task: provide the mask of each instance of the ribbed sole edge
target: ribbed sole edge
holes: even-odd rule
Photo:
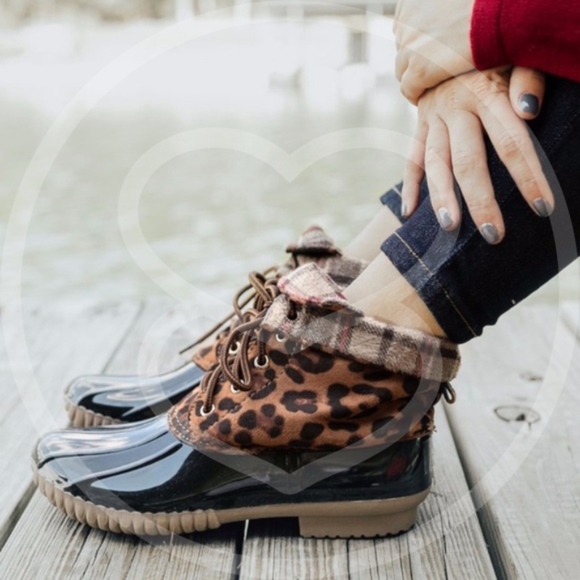
[[[75,496],[59,488],[45,478],[33,467],[35,483],[40,491],[54,505],[69,517],[91,527],[106,531],[142,536],[153,536],[199,532],[217,528],[222,524],[247,520],[282,517],[298,517],[301,536],[308,538],[366,538],[392,536],[408,531],[416,522],[417,508],[428,497],[429,489],[414,495],[378,500],[270,505],[220,510],[201,510],[166,513],[145,513],[104,507]]]
[[[90,410],[84,407],[75,405],[65,399],[65,406],[72,427],[79,428],[83,428],[119,424],[124,423],[121,421]]]

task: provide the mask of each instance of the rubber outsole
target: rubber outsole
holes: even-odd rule
[[[121,424],[123,422],[117,419],[94,412],[84,407],[72,404],[71,402],[65,399],[65,406],[72,427],[79,428],[83,428],[107,425]]]
[[[166,513],[143,513],[100,506],[64,491],[42,476],[33,464],[34,480],[39,490],[54,505],[69,517],[91,527],[106,531],[142,536],[153,536],[199,532],[217,528],[223,524],[247,520],[282,517],[298,517],[301,537],[310,538],[366,538],[392,536],[408,531],[416,523],[417,507],[428,497],[429,489],[414,495],[398,498],[379,500],[272,505],[220,510],[201,510]]]

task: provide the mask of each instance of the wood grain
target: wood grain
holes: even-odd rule
[[[443,409],[439,408],[437,433],[434,438],[434,483],[432,492],[421,508],[418,523],[409,533],[395,538],[370,540],[344,540],[304,539],[299,537],[296,523],[279,520],[250,522],[247,536],[243,549],[240,578],[249,580],[275,578],[279,580],[332,578],[370,579],[455,578],[485,579],[493,578],[493,570]]]
[[[207,533],[164,539],[144,539],[100,532],[89,528],[68,519],[47,502],[40,494],[35,493],[0,554],[0,578],[20,579],[53,578],[120,579],[124,578],[197,577],[222,579],[230,576],[236,565],[236,545],[243,533],[243,524],[228,526]],[[123,342],[107,366],[107,373],[132,373],[139,367],[148,367],[149,372],[159,372],[173,368],[181,362],[178,351],[199,329],[184,326],[185,315],[170,307],[169,302],[155,300],[148,303],[142,308],[137,319],[130,329],[125,328]],[[32,441],[26,451],[28,457]],[[114,325],[109,321],[109,330]]]
[[[456,383],[459,388],[459,399],[450,412],[451,425],[470,481],[474,486],[474,500],[480,508],[481,522],[493,555],[496,572],[500,578],[576,578],[580,567],[580,424],[577,417],[580,406],[580,356],[574,321],[578,303],[568,305],[561,314],[552,306],[522,306],[506,315],[497,326],[486,331],[482,338],[467,345],[464,351],[464,366]]]
[[[24,308],[23,323],[26,351],[22,344],[18,311],[9,307],[3,311],[1,320],[0,371],[0,469],[2,480],[0,487],[0,547],[31,495],[32,474],[28,463],[32,446],[41,433],[66,424],[62,393],[69,381],[82,372],[97,372],[106,364],[136,316],[140,306],[133,303],[112,304],[105,307],[92,303],[42,305],[37,303],[27,303]]]

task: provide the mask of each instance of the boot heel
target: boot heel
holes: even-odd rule
[[[384,515],[373,515],[357,517],[347,516],[313,517],[299,517],[300,536],[307,538],[354,538],[396,535],[407,531],[415,524],[417,515],[417,507],[402,512]]]
[[[333,502],[311,506],[311,510],[298,517],[301,536],[313,538],[354,538],[396,535],[407,531],[416,523],[418,506],[427,498],[430,490],[428,489],[415,495],[392,499],[348,502]]]

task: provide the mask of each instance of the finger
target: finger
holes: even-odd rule
[[[456,225],[448,209],[450,199],[455,197],[453,175],[452,176],[449,137],[446,126],[440,118],[436,117],[429,124],[425,155],[425,168],[429,190],[429,194],[435,214],[442,228],[449,231]]]
[[[540,112],[544,95],[545,85],[545,77],[542,72],[527,68],[521,67],[515,67],[511,73],[509,91],[512,107],[519,117],[525,120],[530,120],[536,117]]]
[[[395,58],[395,74],[396,80],[400,82],[404,73],[408,67],[408,56],[407,52],[403,49],[400,50],[399,49]]]
[[[476,115],[466,111],[456,111],[447,123],[449,131],[453,172],[474,223],[484,238],[488,243],[495,244],[501,242],[505,234],[505,226],[500,209],[496,201],[487,163],[487,158],[483,135],[482,125]],[[456,199],[454,199],[455,205],[453,210],[457,212],[457,220],[461,215]]]
[[[424,84],[412,69],[408,67],[403,71],[399,80],[400,82],[400,91],[405,98],[413,105],[417,105],[420,98],[428,87],[423,87]]]
[[[417,128],[415,136],[409,153],[405,162],[404,177],[402,193],[402,198],[401,213],[403,217],[408,217],[415,211],[418,205],[420,197],[420,189],[425,173],[424,167],[425,151],[425,144],[427,136],[427,126],[420,122]]]
[[[541,217],[547,217],[552,213],[554,206],[554,198],[532,140],[531,132],[524,121],[516,116],[507,98],[499,96],[489,101],[488,105],[480,107],[480,116],[491,141],[501,160],[508,170],[522,195],[534,212]]]

